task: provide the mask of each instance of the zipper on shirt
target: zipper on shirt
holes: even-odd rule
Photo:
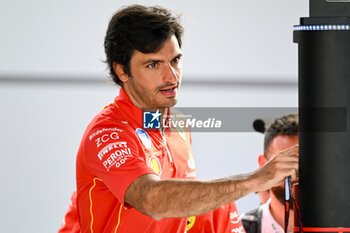
[[[164,131],[162,129],[158,129],[160,130],[160,134],[161,134],[166,147],[167,152],[169,159],[169,160],[173,165],[173,161],[172,156],[168,147],[167,141],[165,135],[164,136]]]
[[[163,141],[165,144],[169,160],[171,164],[173,164],[173,160],[172,156],[168,147],[167,141],[165,136],[164,131],[165,130],[164,127],[161,127],[159,130],[161,135],[163,139]],[[168,113],[167,115],[168,108],[167,110],[166,108],[165,113],[163,117],[167,118],[168,116],[167,117]]]

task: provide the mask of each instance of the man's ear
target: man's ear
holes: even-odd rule
[[[258,161],[259,167],[261,167],[265,164],[267,163],[268,159],[263,155],[259,155],[258,157]]]
[[[114,62],[113,65],[113,67],[114,71],[119,78],[123,83],[126,83],[128,80],[129,76],[125,73],[124,68],[124,66],[118,63]]]

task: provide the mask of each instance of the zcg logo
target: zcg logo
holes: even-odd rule
[[[101,143],[105,143],[107,142],[111,139],[115,140],[120,138],[119,137],[117,132],[113,132],[109,134],[104,134],[104,135],[100,137],[95,140],[97,147],[99,147],[103,144]]]

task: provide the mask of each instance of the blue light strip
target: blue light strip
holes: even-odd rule
[[[349,31],[350,29],[350,25],[299,25],[293,27],[294,31]]]

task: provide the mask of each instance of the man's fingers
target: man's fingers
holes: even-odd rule
[[[258,172],[263,178],[262,187],[268,189],[282,183],[286,177],[290,176],[293,180],[297,178],[299,173],[299,145],[297,144],[284,150],[279,152],[264,165]]]
[[[288,160],[292,158],[292,160],[297,157],[299,157],[299,145],[297,144],[293,146],[286,149],[282,151],[281,151],[272,157],[270,161],[273,160]]]
[[[289,177],[290,175],[292,180],[293,180],[297,178],[298,176],[298,169],[292,169],[294,170],[290,170],[290,174]]]
[[[298,156],[299,152],[299,145],[297,144],[295,145],[290,147],[286,149],[279,152],[278,154],[288,155],[297,154]]]
[[[298,163],[299,159],[300,158],[296,155],[294,154],[288,155],[278,154],[272,158],[269,162],[272,163],[287,163],[291,162],[292,163]]]

